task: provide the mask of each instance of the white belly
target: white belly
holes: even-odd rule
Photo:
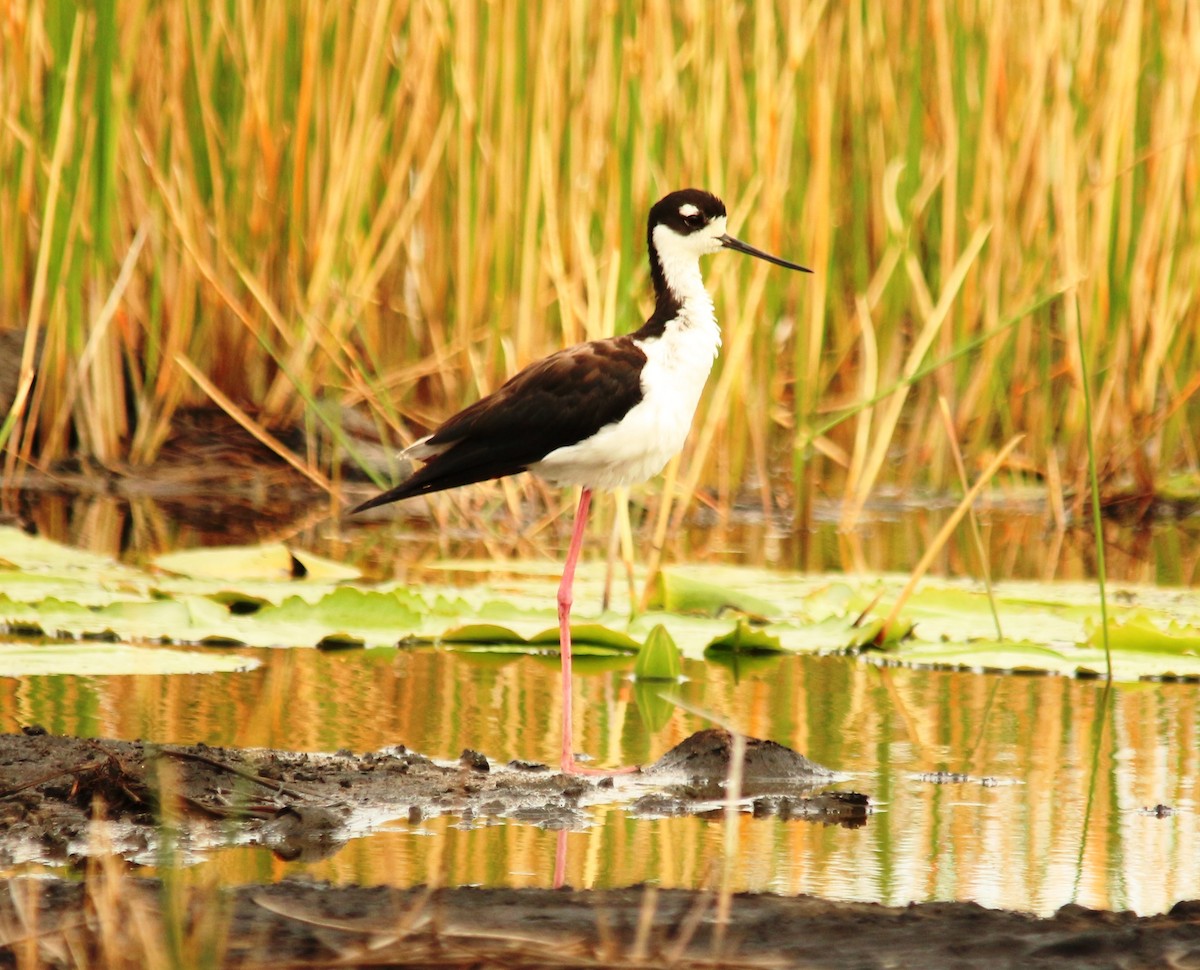
[[[556,449],[529,469],[557,486],[580,485],[606,490],[640,483],[658,474],[670,459],[682,449],[695,409],[695,401],[685,415],[679,406],[664,407],[649,396],[632,409],[622,421],[604,427],[594,436],[581,443]]]
[[[621,420],[608,425],[586,440],[551,452],[529,469],[557,486],[576,485],[605,490],[637,484],[656,475],[683,448],[703,388],[720,344],[720,335],[708,304],[708,313],[678,330],[669,330],[660,338],[638,344],[648,357],[641,378],[643,397]]]

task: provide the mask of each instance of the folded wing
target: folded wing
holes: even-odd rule
[[[356,512],[410,497],[520,473],[556,449],[583,441],[622,417],[642,398],[640,374],[647,356],[628,336],[582,344],[560,351],[525,368],[496,391],[452,417],[405,453],[427,463],[402,483],[355,508]]]

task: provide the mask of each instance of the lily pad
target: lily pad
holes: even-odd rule
[[[897,652],[885,654],[889,661],[985,672],[1046,673],[1070,676],[1100,677],[1105,675],[1106,663],[1102,648],[1089,644],[1062,644],[1050,646],[1024,641],[974,641],[969,644],[910,640]],[[1113,650],[1112,658],[1114,680],[1124,682],[1163,677],[1192,679],[1200,677],[1200,657],[1179,655],[1164,657],[1163,653],[1131,650]]]
[[[1154,614],[1144,609],[1137,609],[1109,624],[1109,643],[1113,650],[1147,653],[1181,654],[1200,658],[1200,627],[1183,623],[1166,616]],[[1103,646],[1103,631],[1100,623],[1089,619],[1085,624],[1089,643],[1094,646]]]
[[[571,624],[571,636],[572,648],[578,645],[605,648],[615,653],[636,653],[640,648],[640,643],[625,633],[599,624]],[[558,627],[543,631],[530,638],[530,642],[538,644],[551,644],[558,647],[560,636]]]
[[[487,645],[485,644],[527,646],[529,640],[509,628],[496,624],[485,624],[481,623],[456,627],[446,631],[441,637],[441,642],[452,645]]]
[[[301,580],[326,581],[358,578],[360,574],[357,570],[301,550],[292,550],[281,543],[266,543],[261,545],[208,547],[163,554],[153,561],[158,568],[176,574],[193,578],[220,580],[224,582],[243,580]]]
[[[96,574],[110,572],[133,574],[135,571],[118,563],[109,557],[64,545],[38,536],[30,535],[12,526],[0,526],[0,569],[31,571],[89,571]]]
[[[116,582],[112,582],[113,576],[84,570],[72,574],[60,571],[21,571],[0,569],[0,595],[11,601],[35,603],[51,599],[68,601],[87,606],[100,606],[123,599],[145,597],[149,590],[149,582],[139,583],[136,576],[121,574]]]
[[[655,581],[655,595],[651,596],[650,608],[672,613],[697,614],[714,617],[733,612],[761,619],[780,616],[783,612],[779,605],[735,587],[720,585],[669,571],[661,571]]]
[[[560,563],[441,563],[446,571],[488,575],[488,581],[460,589],[433,585],[413,589],[401,583],[351,586],[341,582],[355,572],[287,548],[284,544],[199,550],[160,558],[154,573],[0,527],[0,629],[14,635],[291,647],[393,646],[398,642],[441,642],[461,649],[548,654],[557,648],[556,592]],[[600,562],[582,565],[576,579],[573,636],[580,655],[617,657],[637,651],[659,625],[686,658],[800,652],[885,654],[888,661],[983,670],[1032,670],[1089,676],[1103,670],[1097,589],[1086,583],[1004,583],[994,590],[1004,639],[995,639],[991,607],[981,585],[967,580],[924,581],[885,631],[884,623],[908,579],[903,576],[808,575],[726,566],[671,568],[657,581],[656,609],[630,617],[630,608],[600,613],[605,574]],[[1120,679],[1200,675],[1200,598],[1189,590],[1125,587],[1111,590],[1109,612],[1114,671]]]
[[[191,674],[244,671],[253,669],[259,665],[256,659],[207,651],[187,651],[158,647],[140,647],[119,643],[90,643],[83,645],[77,642],[29,643],[0,641],[0,677],[21,677],[55,675],[106,676],[160,674]]]
[[[727,651],[745,653],[781,653],[783,649],[780,638],[772,635],[761,629],[754,629],[740,619],[733,631],[723,636],[716,638],[709,644],[706,653]]]
[[[477,650],[485,648],[505,653],[521,652],[530,653],[544,653],[548,648],[559,649],[559,633],[557,628],[541,630],[531,636],[525,636],[510,627],[495,624],[469,624],[446,631],[438,638],[443,644]],[[639,649],[639,643],[623,633],[597,624],[572,625],[572,653],[582,656],[610,656],[634,653]]]

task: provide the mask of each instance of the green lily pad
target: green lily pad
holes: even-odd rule
[[[0,641],[0,677],[21,677],[55,675],[92,676],[142,675],[151,674],[191,674],[244,671],[254,669],[259,663],[252,658],[207,652],[187,651],[158,647],[140,647],[119,643],[28,643]]]
[[[65,571],[90,572],[94,574],[137,574],[132,568],[123,566],[109,557],[64,545],[38,536],[32,536],[19,529],[9,526],[0,526],[0,569],[31,571]]]
[[[544,653],[550,647],[557,651],[559,644],[558,628],[540,630],[531,636],[525,636],[510,627],[494,624],[468,624],[444,632],[438,639],[448,646],[476,649],[485,648],[503,652]],[[639,644],[624,633],[596,624],[572,625],[572,653],[581,656],[608,656],[629,654],[638,651]]]
[[[140,585],[130,582],[130,576],[120,576],[118,582],[109,583],[103,575],[87,571],[71,574],[60,572],[0,570],[0,595],[12,601],[35,603],[50,599],[68,601],[87,606],[101,606],[118,600],[147,595],[149,584]]]
[[[572,650],[577,646],[586,646],[604,648],[615,653],[636,653],[641,648],[639,642],[623,632],[597,623],[571,624],[571,634]],[[537,644],[551,644],[558,647],[560,635],[557,626],[530,637],[530,642]]]
[[[165,571],[192,578],[213,579],[225,582],[244,580],[303,580],[326,581],[358,578],[360,574],[357,570],[301,550],[291,550],[282,543],[268,543],[259,545],[207,547],[164,554],[153,560],[155,566]]]
[[[238,607],[251,609],[269,605],[278,605],[291,598],[298,598],[311,603],[319,602],[323,597],[341,587],[336,584],[311,581],[242,579],[238,580],[196,579],[187,577],[163,576],[156,578],[154,592],[162,597],[203,596],[231,608]]]
[[[697,614],[716,618],[731,611],[762,619],[780,616],[783,611],[777,604],[734,587],[725,586],[664,570],[657,576],[654,592],[649,605],[653,609],[672,613]]]
[[[772,635],[764,630],[752,628],[743,620],[739,620],[734,629],[726,635],[714,639],[707,647],[706,653],[727,651],[745,653],[778,653],[783,651],[780,638]]]
[[[969,643],[933,643],[910,639],[898,651],[887,655],[890,661],[986,672],[1045,673],[1073,676],[1099,677],[1105,675],[1106,663],[1102,648],[1089,644],[1065,644],[1051,646],[1025,641],[1006,641],[982,640]],[[1112,652],[1114,680],[1131,683],[1140,679],[1166,677],[1191,679],[1200,677],[1200,657],[1181,655],[1165,656],[1159,652],[1121,650]]]
[[[1158,653],[1200,656],[1200,627],[1180,622],[1172,618],[1154,614],[1144,609],[1137,609],[1109,624],[1109,643],[1112,650],[1151,653]],[[1100,622],[1090,619],[1084,623],[1088,641],[1092,646],[1103,646],[1103,632]]]
[[[268,606],[250,615],[229,617],[225,623],[226,633],[251,646],[313,646],[330,637],[348,639],[370,646],[387,646],[413,633],[421,627],[424,614],[419,601],[406,591],[394,590],[386,593],[349,587],[341,587],[323,596],[313,604],[300,596],[290,597],[278,606]]]
[[[153,573],[0,526],[0,629],[12,636],[60,635],[86,639],[265,646],[388,647],[400,642],[441,642],[464,649],[550,654],[557,648],[556,592],[562,564],[545,560],[523,563],[443,563],[443,570],[488,575],[490,582],[461,589],[430,585],[414,590],[401,583],[349,586],[341,582],[355,572],[276,543],[178,553],[160,558]],[[883,623],[908,580],[903,576],[805,575],[730,566],[671,567],[657,582],[656,609],[630,618],[628,605],[601,613],[605,572],[600,562],[581,565],[575,582],[574,641],[580,655],[618,657],[637,650],[651,636],[669,636],[683,658],[698,659],[769,652],[886,653],[890,661],[984,670],[1033,670],[1088,676],[1103,670],[1097,589],[1086,583],[1004,583],[994,591],[1005,640],[995,640],[991,608],[982,586],[967,580],[924,581],[885,632]],[[1109,612],[1114,671],[1120,679],[1160,676],[1193,677],[1200,671],[1200,599],[1191,590],[1125,587],[1111,590]]]
[[[485,624],[481,623],[461,626],[445,631],[440,638],[443,643],[455,645],[475,645],[486,644],[527,646],[527,639],[509,628],[496,624]]]
[[[330,651],[366,648],[366,643],[364,639],[341,633],[334,633],[322,637],[315,645],[319,650]]]

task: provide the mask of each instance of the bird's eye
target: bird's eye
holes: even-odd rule
[[[689,228],[696,229],[700,229],[706,224],[706,220],[703,214],[699,212],[684,216],[684,222]]]

